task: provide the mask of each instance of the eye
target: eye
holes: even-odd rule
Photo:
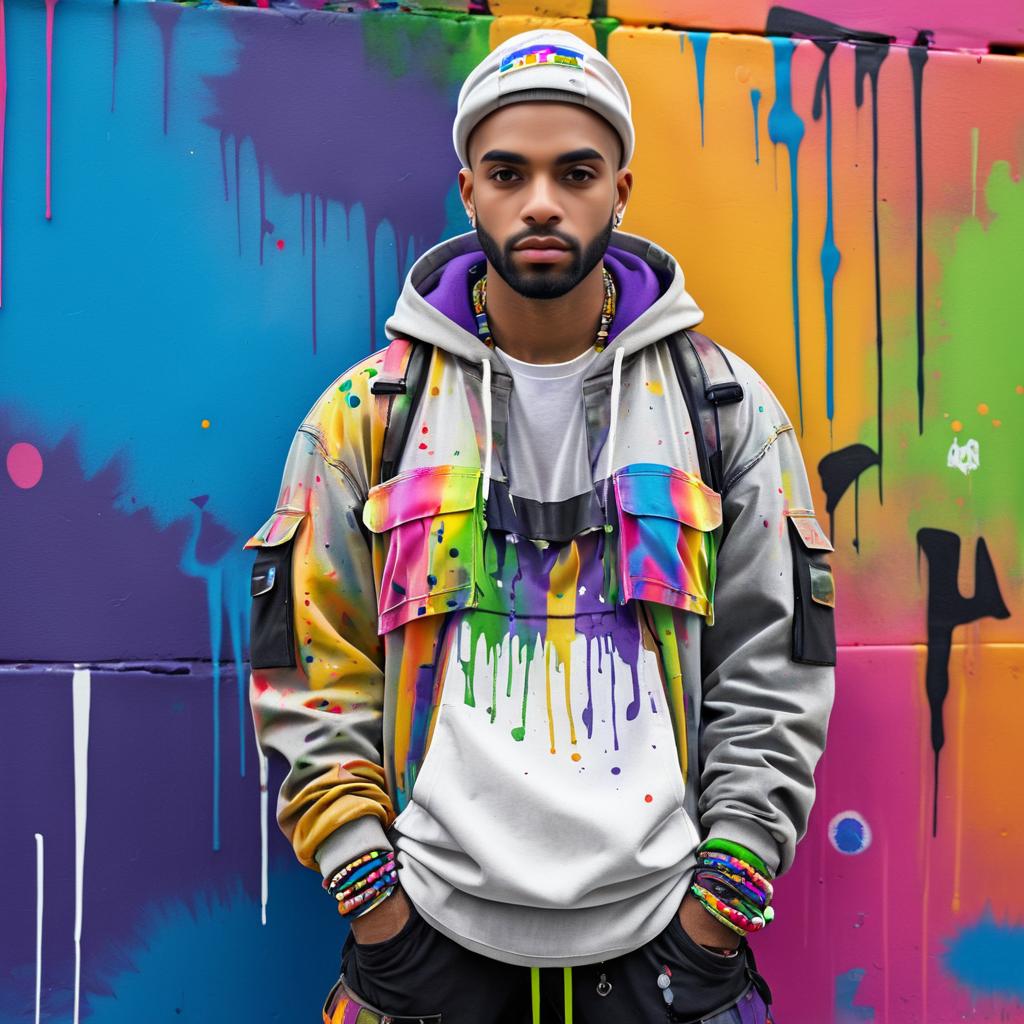
[[[489,178],[499,183],[509,183],[515,180],[518,176],[515,171],[507,167],[498,167],[489,174]],[[502,175],[507,175],[510,177],[502,177]]]
[[[598,177],[590,168],[582,167],[576,167],[569,171],[567,177],[574,183],[579,184],[583,184]]]

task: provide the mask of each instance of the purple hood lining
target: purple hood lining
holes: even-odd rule
[[[671,279],[662,281],[651,267],[640,257],[616,247],[609,247],[603,260],[614,278],[617,291],[616,313],[609,334],[609,343],[657,300],[671,283]],[[470,268],[484,259],[484,253],[479,250],[454,257],[424,283],[422,296],[428,303],[470,334],[476,336],[476,323],[471,304],[467,279]]]

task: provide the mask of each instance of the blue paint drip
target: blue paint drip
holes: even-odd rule
[[[199,539],[203,523],[203,500],[192,499],[198,510],[193,520],[193,527],[178,564],[186,575],[202,579],[206,589],[211,658],[212,742],[212,850],[220,850],[221,732],[220,709],[221,654],[224,614],[228,614],[229,634],[232,643],[238,705],[239,773],[243,778],[246,773],[245,755],[248,717],[248,705],[242,646],[247,635],[249,609],[247,581],[251,560],[245,552],[231,551],[213,563],[203,562],[198,556]]]
[[[696,75],[701,127],[701,146],[704,147],[705,135],[705,79],[707,51],[711,33],[703,32],[682,33],[680,40],[682,48],[685,44],[685,39],[689,37],[694,56]]]
[[[858,968],[836,975],[834,986],[835,996],[835,1011],[834,1024],[854,1024],[861,1021],[870,1021],[875,1019],[875,1010],[869,1006],[857,1005],[853,1002],[865,973],[865,969]]]
[[[824,305],[826,336],[826,415],[831,422],[834,415],[834,283],[842,257],[835,243],[834,228],[832,116],[831,82],[827,65],[823,70],[824,76],[826,135],[826,224],[820,259],[824,290]],[[829,53],[825,58],[826,66],[831,57]]]
[[[759,165],[760,161],[759,154],[759,106],[762,95],[760,89],[752,88],[750,93],[753,115],[754,131],[755,153],[755,164]]]
[[[968,987],[974,996],[1015,997],[1024,1001],[1024,972],[1020,971],[1024,959],[1024,927],[997,922],[988,905],[977,922],[963,929],[951,943],[944,957],[944,967],[962,984]]]
[[[776,96],[768,118],[769,137],[773,143],[785,143],[789,157],[791,196],[791,271],[796,370],[800,426],[803,432],[803,411],[798,266],[799,231],[798,180],[798,153],[804,133],[804,123],[794,110],[792,103],[792,57],[796,44],[792,39],[770,38],[773,50]]]

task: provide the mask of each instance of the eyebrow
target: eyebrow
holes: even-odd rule
[[[555,165],[560,165],[584,161],[597,161],[604,162],[604,158],[596,149],[585,147],[568,152],[557,157],[554,161]],[[490,150],[482,156],[480,162],[494,162],[518,165],[525,165],[529,163],[528,159],[521,154],[509,151],[499,150]]]

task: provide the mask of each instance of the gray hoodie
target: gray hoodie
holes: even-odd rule
[[[483,260],[473,233],[440,244],[415,262],[387,330],[389,338],[416,338],[434,345],[424,392],[394,478],[380,481],[380,451],[389,405],[368,390],[373,376],[394,370],[405,349],[396,344],[345,372],[322,396],[296,432],[276,512],[248,544],[288,563],[293,660],[254,653],[252,699],[261,744],[284,754],[292,767],[280,792],[279,819],[301,859],[327,876],[368,848],[398,848],[403,889],[427,921],[462,945],[511,964],[567,966],[609,959],[638,947],[667,926],[686,890],[697,844],[709,834],[745,844],[777,872],[788,868],[813,800],[813,770],[823,747],[833,690],[832,578],[792,425],[769,389],[746,363],[726,353],[745,393],[742,402],[719,409],[725,471],[721,496],[701,481],[693,431],[665,339],[702,319],[672,258],[645,239],[616,232],[606,260],[621,297],[609,346],[590,363],[580,386],[588,442],[579,453],[592,487],[554,502],[534,482],[531,494],[508,475],[512,378],[503,359],[476,338],[466,277]],[[267,601],[264,634],[279,636]]]

